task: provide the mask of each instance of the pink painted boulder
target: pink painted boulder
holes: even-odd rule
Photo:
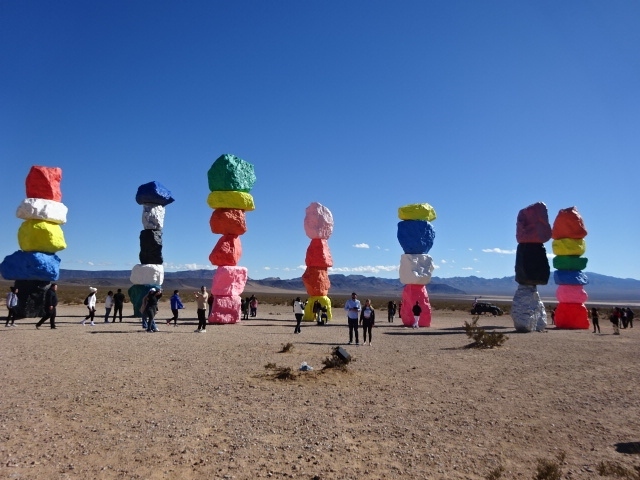
[[[212,280],[211,293],[215,296],[237,296],[241,295],[247,282],[248,274],[247,268],[236,266],[222,266],[217,268]]]
[[[546,205],[542,202],[537,202],[521,210],[518,214],[516,228],[516,238],[518,243],[546,243],[551,237],[551,227],[548,218],[548,213]]]
[[[327,270],[322,268],[312,267],[307,267],[307,268],[302,276],[302,280],[309,295],[312,296],[327,296],[330,286],[330,282]]]
[[[582,239],[588,235],[582,218],[575,207],[572,207],[560,210],[554,222],[552,230],[552,238],[557,240],[558,239],[568,238],[573,239]]]
[[[223,235],[216,244],[209,257],[210,262],[214,265],[219,266],[236,266],[242,254],[242,245],[239,237],[235,235]]]
[[[210,226],[212,233],[217,234],[242,235],[247,231],[245,210],[230,208],[218,208],[213,211],[210,220]]]
[[[556,297],[560,303],[570,303],[581,304],[585,303],[588,299],[588,294],[581,285],[558,285],[556,292]]]
[[[416,302],[418,302],[422,310],[420,316],[418,325],[421,327],[430,327],[431,323],[431,308],[427,291],[423,285],[404,285],[402,296],[402,309],[400,313],[402,321],[405,326],[412,326],[414,322],[414,317],[412,309]]]
[[[237,296],[214,296],[212,311],[208,318],[208,323],[213,324],[233,324],[241,321],[241,297]]]
[[[590,327],[588,313],[586,306],[584,304],[570,303],[558,303],[556,308],[554,318],[557,329],[589,329]]]
[[[32,166],[26,178],[26,196],[30,198],[39,198],[61,202],[62,196],[60,186],[62,175],[62,170],[57,167]]]
[[[333,262],[328,243],[326,239],[315,238],[311,240],[309,247],[308,247],[306,252],[305,265],[309,267],[327,268],[333,266]]]
[[[311,239],[328,239],[332,234],[334,223],[331,211],[320,203],[314,202],[307,207],[304,222],[304,227],[306,235]]]

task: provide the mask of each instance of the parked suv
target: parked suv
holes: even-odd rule
[[[503,311],[497,306],[489,303],[483,302],[476,302],[471,310],[471,314],[478,315],[488,313],[492,314],[494,316],[503,314]]]

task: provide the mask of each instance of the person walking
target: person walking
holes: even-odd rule
[[[38,330],[42,324],[48,319],[50,323],[50,328],[55,329],[57,328],[55,324],[57,304],[58,304],[57,291],[57,283],[52,283],[49,288],[45,294],[44,304],[45,314],[35,326]]]
[[[176,328],[179,314],[179,309],[183,309],[184,307],[181,301],[179,294],[179,290],[174,290],[173,294],[170,298],[170,306],[173,316],[173,317],[167,320],[167,325],[169,325],[173,319],[174,325]]]
[[[242,320],[248,320],[249,312],[249,299],[250,298],[246,297],[241,301],[241,306]]]
[[[422,310],[420,306],[418,301],[417,300],[415,304],[412,308],[412,312],[414,317],[414,322],[412,326],[412,328],[416,329],[419,328],[419,321]]]
[[[113,304],[113,293],[112,291],[108,291],[107,296],[105,300],[105,312],[104,321],[105,323],[109,323],[109,319],[111,311]]]
[[[212,311],[214,302],[214,296],[213,294],[209,294],[207,301],[208,308],[207,317],[207,318],[211,316]]]
[[[301,334],[301,322],[303,317],[304,311],[304,305],[301,301],[300,297],[296,297],[293,304],[293,309],[294,315],[296,319],[296,325],[294,330],[294,334]]]
[[[599,334],[600,332],[598,309],[594,307],[591,310],[591,318],[593,326],[593,333],[596,333],[596,329]]]
[[[93,287],[89,287],[90,292],[88,296],[86,297],[84,302],[88,309],[89,313],[81,322],[82,325],[85,325],[86,320],[90,320],[90,326],[95,326],[94,320],[96,303],[96,296],[97,288]]]
[[[353,292],[350,299],[346,301],[344,308],[347,312],[349,332],[349,340],[348,344],[351,345],[353,341],[354,332],[355,334],[355,338],[356,346],[359,346],[358,329],[358,324],[359,316],[361,309],[361,303],[357,298],[357,294]]]
[[[18,303],[18,298],[17,296],[18,290],[15,286],[11,286],[6,298],[6,305],[8,312],[5,327],[15,327],[16,311]]]
[[[396,305],[394,301],[390,301],[389,300],[387,309],[388,313],[388,322],[391,323],[395,320],[394,319],[396,311]]]
[[[258,303],[257,298],[253,294],[250,298],[249,302],[250,314],[251,317],[256,317],[257,315],[257,311]]]
[[[617,312],[618,307],[614,307],[616,308],[613,308],[609,318],[614,330],[614,335],[620,335],[619,326],[619,320]]]
[[[201,286],[200,291],[195,293],[197,305],[198,327],[195,331],[197,333],[206,333],[206,311],[208,298],[208,294],[205,286]]]
[[[371,346],[372,336],[372,329],[374,325],[375,321],[375,311],[372,305],[370,299],[366,299],[365,304],[361,311],[360,318],[360,322],[363,328],[363,345],[367,345],[367,333],[369,340],[369,346]]]
[[[146,310],[147,327],[146,331],[153,333],[160,331],[159,330],[156,325],[155,320],[155,316],[157,315],[158,307],[158,301],[162,294],[162,290],[160,289],[151,288],[147,296],[146,305],[145,312]]]
[[[112,323],[114,323],[118,314],[119,314],[119,322],[122,322],[123,308],[124,303],[125,299],[125,295],[123,294],[121,289],[117,289],[117,291],[113,297],[113,316]]]
[[[633,328],[633,325],[634,313],[629,307],[626,308],[627,315],[627,319],[629,326],[629,328]]]

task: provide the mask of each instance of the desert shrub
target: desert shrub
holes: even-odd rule
[[[291,343],[287,343],[282,345],[282,350],[281,348],[280,353],[286,353],[291,351],[294,347],[295,346]]]
[[[499,466],[495,468],[488,473],[486,477],[486,480],[497,480],[501,478],[502,478],[502,474],[504,473],[504,468],[501,464]]]
[[[331,369],[336,369],[346,371],[347,367],[351,360],[351,358],[347,359],[344,359],[338,355],[338,349],[341,347],[334,347],[330,356],[326,358],[322,362],[324,366],[322,370]]]
[[[291,367],[279,367],[273,363],[269,363],[265,365],[265,369],[272,371],[271,375],[273,379],[284,380],[295,380],[296,378]]]
[[[635,466],[633,470],[627,468],[615,462],[607,461],[602,461],[597,465],[597,470],[598,474],[602,476],[613,477],[621,478],[627,480],[640,480],[640,466]]]
[[[471,348],[477,348],[484,349],[498,347],[505,343],[508,338],[508,336],[498,332],[488,332],[483,328],[478,326],[477,324],[479,317],[476,315],[471,323],[465,321],[464,324],[466,335],[474,341],[466,347]]]
[[[555,460],[552,460],[540,458],[537,462],[536,474],[533,480],[561,480],[562,474],[561,463],[563,463],[566,457],[565,453],[561,451],[558,454]]]

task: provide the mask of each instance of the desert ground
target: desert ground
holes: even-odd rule
[[[1,385],[0,436],[0,477],[10,479],[202,479],[296,478],[300,479],[415,478],[435,479],[536,478],[540,459],[558,465],[564,479],[608,478],[598,473],[603,462],[629,471],[640,463],[637,447],[640,440],[640,324],[615,337],[608,321],[601,320],[602,333],[550,329],[544,333],[515,334],[510,316],[480,318],[480,326],[507,334],[509,338],[501,348],[482,350],[464,348],[470,343],[461,325],[472,316],[462,311],[434,311],[431,328],[405,329],[398,319],[388,324],[385,310],[379,311],[372,346],[349,346],[345,314],[338,309],[327,327],[304,322],[301,335],[293,335],[295,320],[290,307],[260,305],[257,317],[235,325],[209,326],[206,334],[196,334],[195,304],[188,303],[176,328],[159,321],[159,333],[144,333],[137,318],[106,324],[98,317],[96,327],[80,326],[86,306],[58,306],[58,329],[34,328],[35,319],[19,319],[16,328],[0,328]],[[339,344],[354,358],[345,371],[323,368],[323,362]],[[293,368],[295,379],[274,379],[266,364]],[[163,305],[158,318],[167,319],[171,312]],[[315,370],[299,372],[301,362],[307,362]],[[294,345],[288,353],[280,352],[286,343]]]

